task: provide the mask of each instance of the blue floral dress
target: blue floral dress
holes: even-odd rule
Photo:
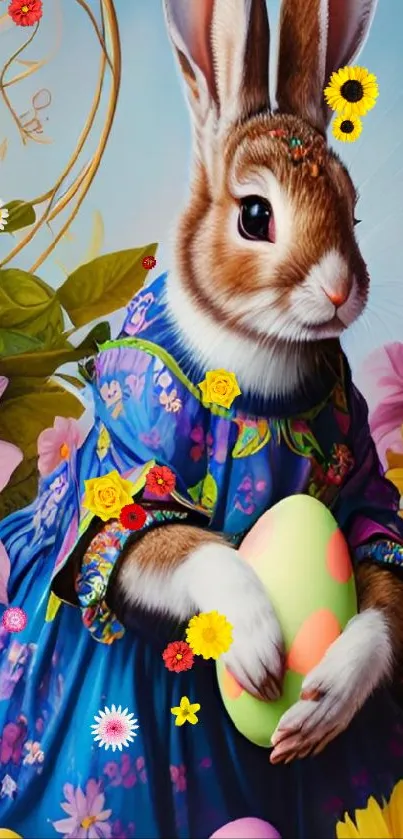
[[[139,621],[139,629],[119,633],[110,645],[91,636],[81,609],[64,602],[57,610],[50,592],[91,521],[82,505],[84,481],[116,470],[124,477],[139,473],[148,462],[169,466],[176,476],[176,498],[205,517],[207,527],[224,531],[237,543],[263,512],[289,494],[310,493],[329,506],[347,537],[355,562],[370,554],[376,562],[399,566],[403,563],[403,520],[399,518],[397,493],[382,475],[368,428],[366,403],[353,387],[347,362],[341,355],[338,369],[319,377],[309,393],[290,402],[262,402],[241,394],[229,410],[203,406],[197,385],[205,375],[179,344],[164,308],[165,274],[131,301],[121,337],[99,348],[87,390],[94,403],[94,424],[83,445],[41,482],[35,503],[0,522],[0,536],[10,556],[9,604],[24,609],[28,619],[26,628],[18,634],[0,630],[0,826],[13,829],[25,837],[120,837],[204,839],[230,820],[253,815],[271,822],[285,838],[332,837],[343,812],[366,804],[369,795],[388,797],[395,782],[403,776],[403,714],[384,690],[370,700],[348,729],[318,757],[272,767],[268,750],[252,745],[237,732],[222,707],[213,665],[200,663],[180,675],[166,670],[161,655],[165,643],[176,636],[154,637],[153,627]],[[139,724],[134,740],[121,752],[108,751],[95,744],[91,727],[100,710],[113,705],[128,709]],[[176,727],[170,710],[185,695],[201,705],[198,725]]]

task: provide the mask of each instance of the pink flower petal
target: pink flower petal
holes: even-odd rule
[[[7,586],[9,578],[10,572],[10,561],[6,550],[3,544],[0,539],[0,603],[4,605],[8,605],[8,601]]]
[[[97,816],[99,819],[99,813],[101,813],[103,807],[105,802],[105,797],[103,793],[98,793],[88,808],[88,816]]]
[[[112,809],[108,809],[106,810],[101,812],[97,814],[97,821],[100,822],[105,821],[109,818],[112,813]]]
[[[5,376],[0,376],[0,399],[7,387],[9,382],[8,378],[4,377]]]
[[[70,783],[66,783],[63,787],[63,794],[67,801],[71,803],[75,802],[75,793],[74,786]]]
[[[85,792],[87,800],[89,815],[96,815],[96,812],[92,811],[91,807],[93,807],[93,803],[98,795],[99,793],[99,786],[100,788],[99,782],[92,778],[90,778],[87,783]]]
[[[75,796],[77,812],[77,817],[80,822],[89,815],[88,810],[87,801],[85,796],[81,788],[82,787],[78,787],[75,792]]]
[[[7,442],[1,441],[0,444],[0,493],[9,482],[11,476],[23,459],[23,454],[19,448],[12,444]]]
[[[62,833],[69,835],[77,835],[75,832],[79,826],[79,823],[75,817],[74,818],[62,819],[52,823],[54,828],[57,832]]]

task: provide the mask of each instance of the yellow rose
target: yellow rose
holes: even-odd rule
[[[82,505],[105,521],[119,517],[122,507],[132,503],[132,498],[133,486],[131,482],[122,478],[115,469],[113,471],[104,476],[84,481],[85,493]]]
[[[241,393],[235,374],[219,368],[218,370],[208,371],[204,380],[198,385],[202,393],[204,403],[209,404],[213,403],[226,408],[230,408],[234,399]]]

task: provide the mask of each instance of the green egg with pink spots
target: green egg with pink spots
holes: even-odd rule
[[[265,587],[282,629],[286,656],[286,668],[281,699],[271,702],[261,701],[252,696],[238,684],[221,660],[217,660],[217,674],[219,687],[224,705],[237,730],[253,743],[263,747],[271,747],[271,738],[281,717],[299,699],[303,678],[319,663],[329,646],[341,633],[350,619],[357,613],[357,600],[353,571],[347,544],[332,515],[322,503],[307,495],[294,495],[283,500],[260,518],[241,544],[239,552],[243,559],[251,565]]]

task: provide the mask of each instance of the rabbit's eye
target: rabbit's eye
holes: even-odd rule
[[[246,239],[251,240],[258,240],[274,242],[274,234],[275,232],[273,211],[270,202],[256,195],[244,197],[241,202],[240,212],[238,222],[238,229],[241,236]]]

